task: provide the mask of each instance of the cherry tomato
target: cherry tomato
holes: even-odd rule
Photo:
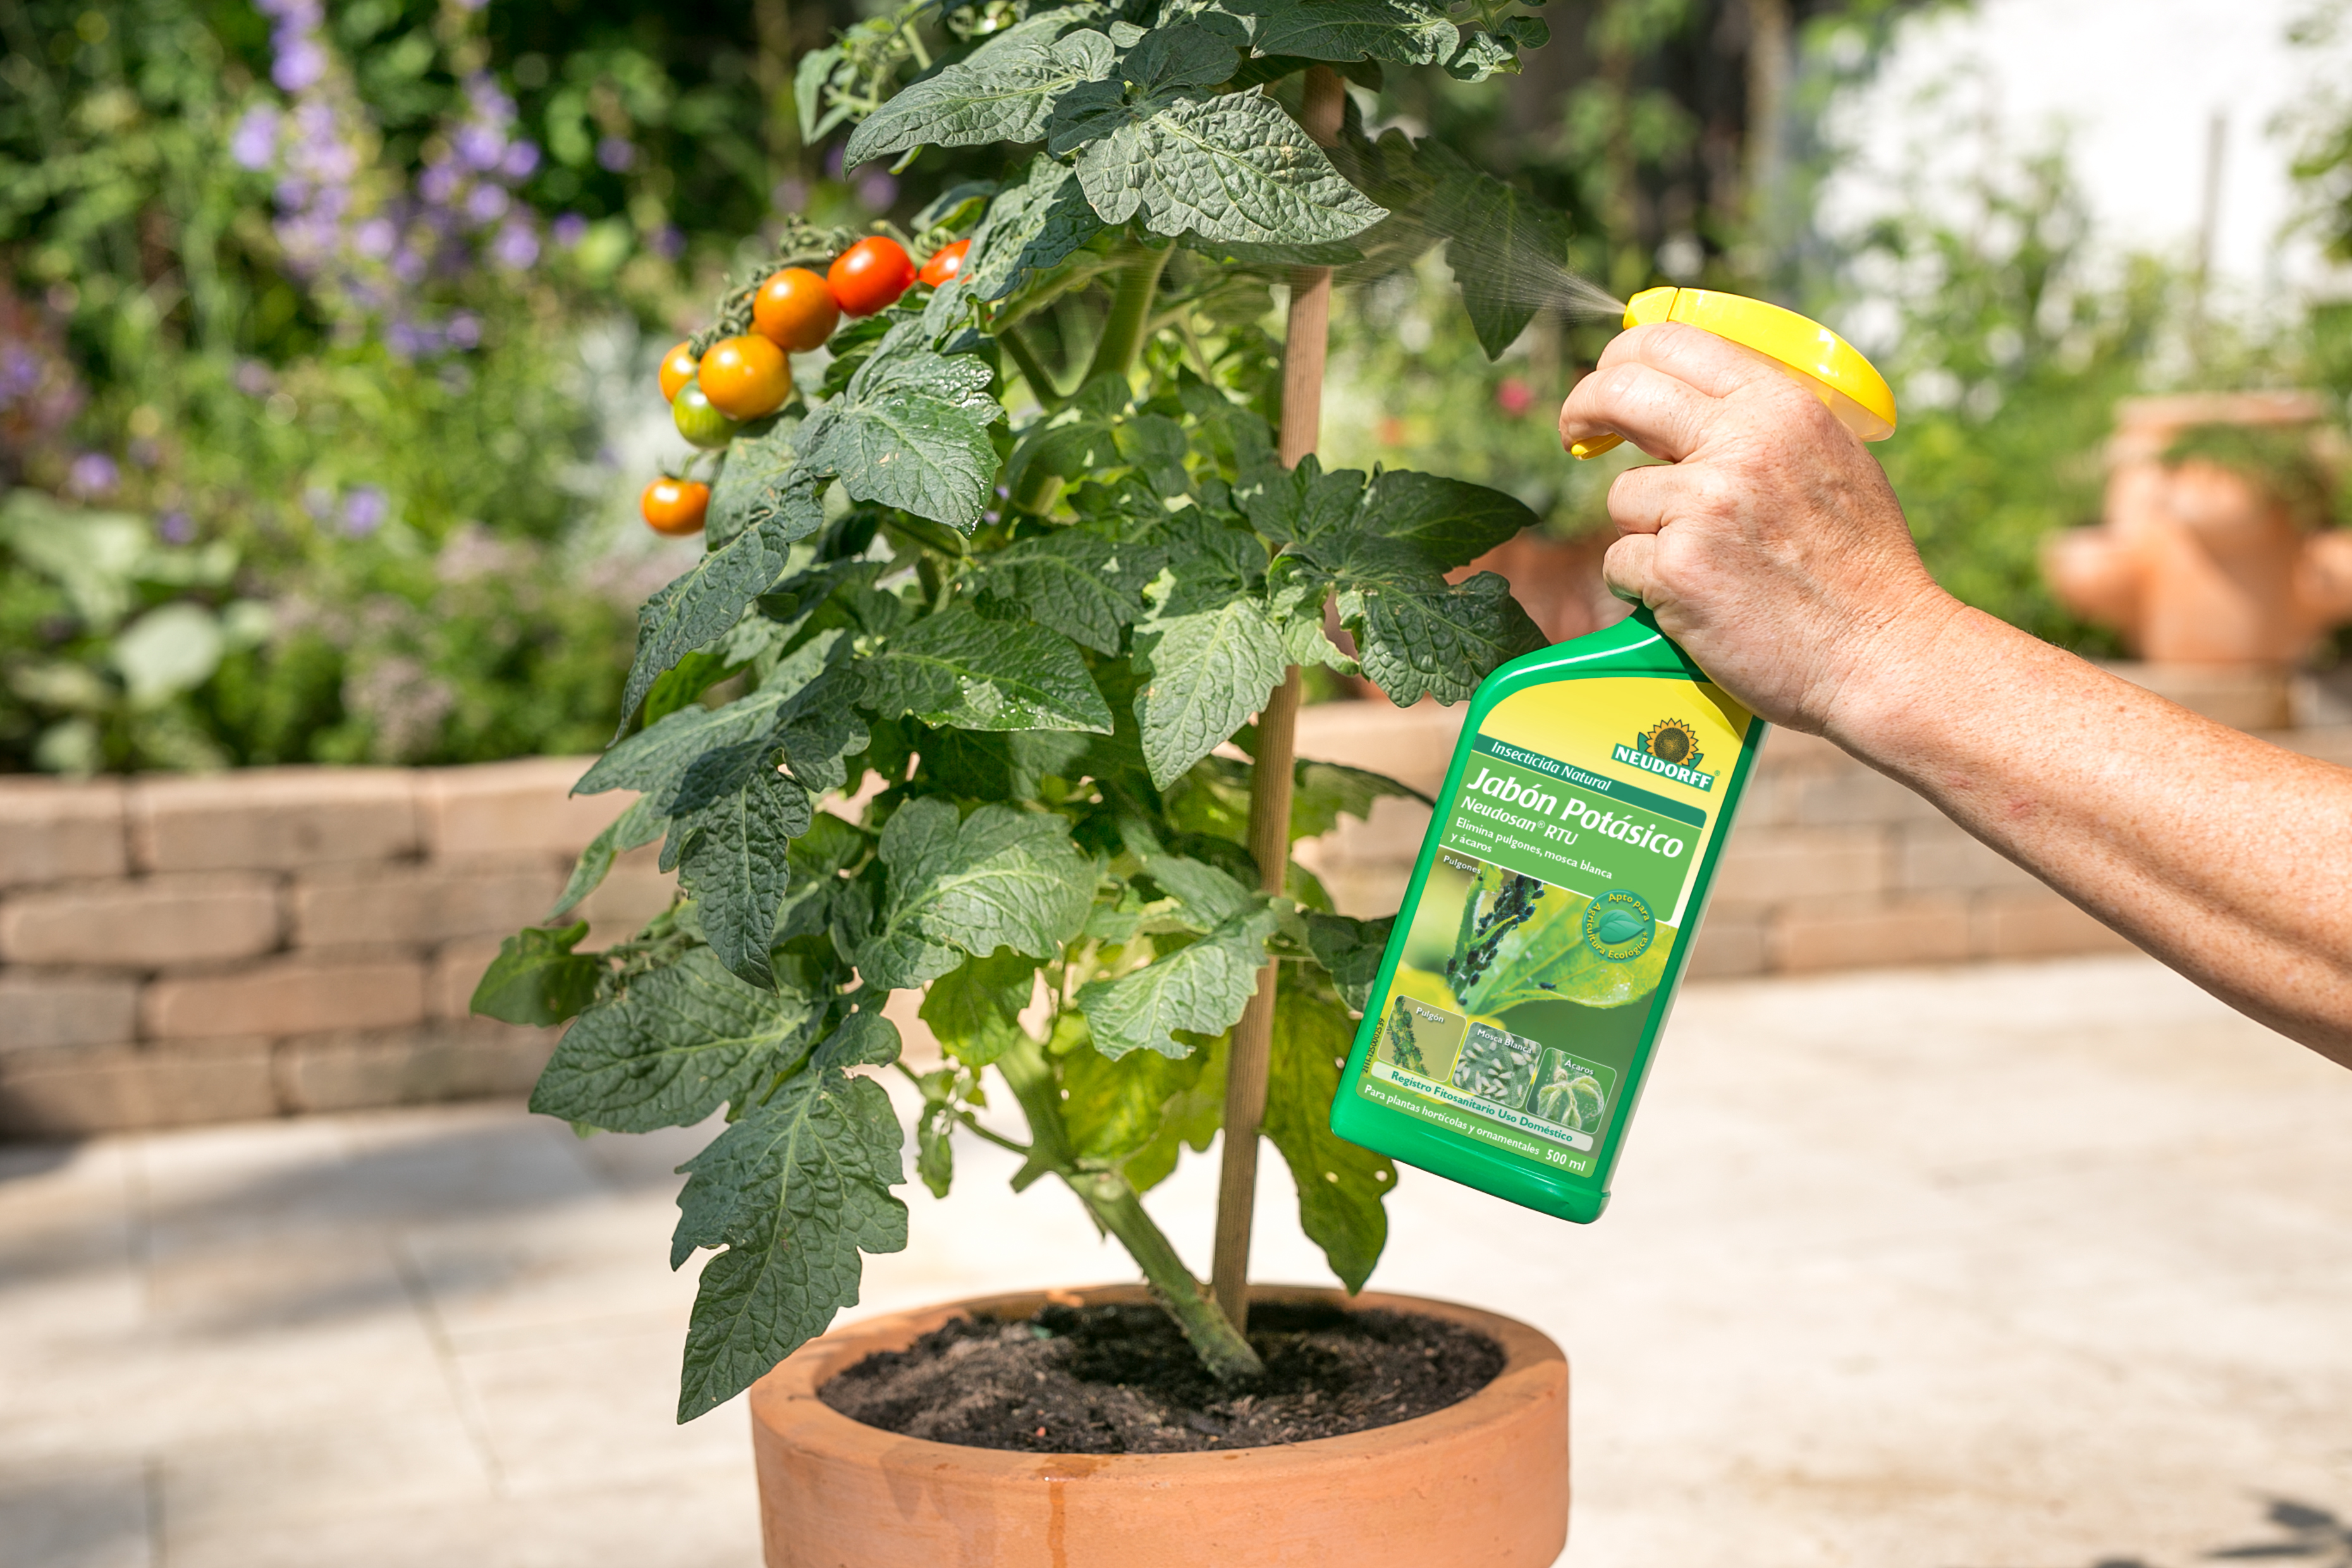
[[[732,419],[748,420],[772,413],[790,398],[793,383],[789,361],[783,350],[762,335],[749,334],[716,342],[701,357],[696,378],[711,405]]]
[[[695,447],[709,449],[726,446],[739,428],[738,422],[712,405],[698,381],[689,381],[672,402],[674,421],[679,435]]]
[[[943,286],[960,274],[971,244],[970,237],[948,245],[934,252],[922,267],[918,277],[921,282],[934,288]]]
[[[665,401],[674,401],[679,389],[695,377],[698,362],[687,342],[680,342],[664,356],[659,368],[658,378]]]
[[[787,351],[804,353],[824,345],[839,321],[840,310],[822,276],[806,268],[789,268],[772,274],[761,287],[753,301],[754,326],[760,333]]]
[[[641,496],[641,512],[646,521],[655,531],[670,536],[688,536],[700,531],[704,526],[710,494],[709,486],[699,482],[662,478],[648,485]]]
[[[894,304],[915,281],[916,270],[905,250],[894,240],[879,236],[859,240],[833,262],[825,278],[829,290],[845,314],[857,319],[876,314]]]

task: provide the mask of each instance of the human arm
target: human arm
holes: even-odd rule
[[[1563,441],[1614,431],[1673,466],[1633,468],[1615,481],[1609,505],[1621,533],[1602,568],[1612,591],[1641,602],[1709,674],[1768,720],[1826,738],[1927,797],[1972,834],[2231,1005],[2352,1067],[2352,773],[2291,753],[2201,718],[1952,599],[1926,573],[1891,489],[1867,450],[1798,384],[1754,356],[1696,328],[1660,323],[1623,333],[1562,405]]]

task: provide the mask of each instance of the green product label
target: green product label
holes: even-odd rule
[[[1372,999],[1378,1031],[1356,1089],[1366,1099],[1571,1174],[1590,1174],[1601,1161],[1660,984],[1682,933],[1720,802],[1711,798],[1718,773],[1737,757],[1748,720],[1692,700],[1691,683],[1623,678],[1575,683],[1596,700],[1561,722],[1559,695],[1543,691],[1544,711],[1511,713],[1498,703],[1472,741],[1454,790],[1441,805],[1434,857],[1406,910],[1402,951],[1385,994]],[[1663,700],[1690,712],[1656,713]]]

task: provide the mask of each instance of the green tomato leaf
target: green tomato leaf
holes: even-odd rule
[[[1397,573],[1380,580],[1352,582],[1339,596],[1340,617],[1356,638],[1362,670],[1396,705],[1408,706],[1429,695],[1446,704],[1466,700],[1487,673],[1508,659],[1547,646],[1548,640],[1511,596],[1506,580],[1494,573],[1480,573],[1462,584],[1450,586],[1433,574]]]
[[[1055,1059],[1064,1097],[1061,1114],[1076,1156],[1118,1168],[1155,1142],[1171,1108],[1187,1112],[1215,1053],[1201,1049],[1180,1060],[1148,1051],[1133,1052],[1115,1059],[1083,1045]]]
[[[870,931],[858,945],[856,965],[868,984],[887,989],[913,987],[941,976],[962,962],[958,952],[983,957],[1004,946],[1035,959],[1052,958],[1085,921],[1096,881],[1095,867],[1070,841],[1066,824],[1057,816],[988,804],[960,822],[953,804],[929,796],[907,803],[891,817],[882,833],[877,852],[888,873],[887,898]]]
[[[1195,930],[1207,932],[1259,904],[1258,894],[1228,873],[1202,860],[1178,855],[1150,854],[1143,857],[1143,868],[1161,889],[1182,903],[1185,921]]]
[[[635,977],[617,998],[585,1010],[564,1035],[534,1089],[530,1105],[534,1111],[619,1132],[694,1124],[730,1100],[740,1100],[773,1075],[797,1068],[822,1017],[822,1005],[808,996],[753,988],[729,972],[708,948],[696,948],[675,965]]]
[[[1108,224],[1122,224],[1140,214],[1150,231],[1172,237],[1192,232],[1212,242],[1276,245],[1347,239],[1386,215],[1340,175],[1323,151],[1274,100],[1254,92],[1213,95],[1199,89],[1230,73],[1231,47],[1189,29],[1178,28],[1174,39],[1144,62],[1150,39],[1129,58],[1162,70],[1162,81],[1130,102],[1120,81],[1088,84],[1072,89],[1063,100],[1047,146],[1057,156],[1076,150],[1077,177],[1095,212]],[[1226,62],[1221,70],[1213,57],[1221,50]]]
[[[917,1121],[917,1173],[935,1198],[945,1198],[950,1188],[953,1172],[951,1135],[956,1123],[953,1095],[957,1074],[951,1067],[922,1075],[918,1083],[924,1099]]]
[[[733,538],[709,550],[695,567],[655,594],[640,609],[637,648],[625,684],[622,707],[624,727],[656,679],[694,650],[714,641],[728,632],[752,601],[773,585],[788,567],[790,544],[816,531],[824,521],[821,498],[826,480],[813,471],[800,468],[764,488],[753,507],[753,521]]]
[[[952,146],[1041,141],[1060,96],[1077,83],[1100,80],[1110,73],[1116,52],[1109,38],[1094,30],[1080,30],[1054,40],[1033,37],[990,41],[972,55],[903,89],[860,125],[844,150],[845,166],[924,145]]]
[[[1351,1295],[1363,1288],[1384,1247],[1387,1232],[1384,1200],[1396,1183],[1394,1166],[1384,1157],[1339,1138],[1330,1130],[1329,1114],[1355,1027],[1346,1010],[1318,984],[1295,983],[1302,977],[1286,974],[1274,1020],[1264,1131],[1288,1164],[1298,1194],[1301,1226]]]
[[[773,988],[769,952],[790,875],[787,853],[790,841],[810,828],[813,810],[810,793],[761,760],[740,789],[697,810],[687,825],[687,839],[677,865],[681,888],[693,898],[709,949],[731,972],[753,985]]]
[[[1305,916],[1310,950],[1329,975],[1338,994],[1349,1008],[1360,1012],[1366,1005],[1397,917],[1392,915],[1371,921],[1360,921],[1341,915],[1309,912]]]
[[[1286,647],[1276,627],[1255,597],[1236,596],[1217,606],[1167,617],[1156,616],[1138,626],[1138,661],[1148,668],[1149,680],[1139,689],[1134,706],[1153,784],[1164,789],[1224,741],[1263,705],[1286,671]]]
[[[656,802],[655,808],[667,817],[681,808],[678,798],[698,760],[708,753],[723,751],[748,775],[747,752],[775,742],[780,730],[806,715],[838,707],[845,672],[826,682],[819,679],[849,652],[842,628],[820,631],[776,665],[758,689],[716,710],[692,706],[669,714],[606,751],[574,786],[574,794],[595,794],[615,789],[635,790]],[[709,763],[697,780],[698,805],[714,797]]]
[[[1008,731],[1044,729],[1108,733],[1114,728],[1110,710],[1087,673],[1084,658],[1068,637],[1034,623],[985,619],[970,604],[959,604],[917,622],[858,667],[864,679],[862,705],[886,719],[910,711],[927,723],[976,730]]]
[[[667,817],[648,797],[640,796],[583,850],[564,888],[548,918],[554,919],[578,904],[602,883],[619,855],[659,838],[667,828]]]
[[[1433,64],[1448,59],[1457,51],[1458,33],[1441,7],[1427,7],[1403,0],[1222,0],[1223,8],[1253,17],[1252,44],[1257,53],[1338,62],[1368,58],[1412,65]]]
[[[1434,179],[1426,213],[1433,232],[1449,237],[1446,255],[1479,342],[1490,361],[1498,358],[1522,332],[1544,300],[1545,290],[1565,271],[1573,230],[1569,216],[1477,169],[1432,140],[1415,145],[1414,156]],[[1492,34],[1472,34],[1465,45],[1492,40]],[[1546,280],[1542,287],[1530,287],[1530,279]]]
[[[486,970],[471,998],[470,1012],[516,1025],[551,1026],[576,1016],[592,1002],[604,965],[595,956],[573,953],[572,949],[590,929],[584,921],[559,930],[528,928],[502,941],[499,952]]]
[[[1207,935],[1116,980],[1089,982],[1076,998],[1092,1030],[1096,1049],[1114,1060],[1139,1048],[1174,1058],[1190,1055],[1194,1047],[1175,1037],[1178,1030],[1197,1035],[1219,1035],[1234,1025],[1256,988],[1265,943],[1279,927],[1279,917],[1271,908],[1261,906],[1224,921]]]
[[[930,983],[919,1014],[946,1052],[969,1067],[978,1068],[992,1064],[1022,1037],[1019,1016],[1034,995],[1036,962],[1003,949],[992,955],[973,958]]]
[[[898,323],[844,388],[801,428],[805,465],[837,474],[851,498],[900,509],[970,533],[987,507],[999,460],[988,430],[1005,412],[987,392],[994,374],[986,362],[970,354],[942,355],[929,349],[919,319]]]
[[[755,433],[740,434],[728,447],[713,486],[705,521],[705,541],[711,545],[722,544],[737,536],[772,503],[769,500],[786,481],[798,458],[794,443],[803,420],[797,416],[780,418]]]
[[[1066,531],[1021,541],[982,558],[966,575],[984,605],[1023,609],[1037,623],[1107,656],[1118,653],[1123,629],[1139,618],[1145,609],[1140,589],[1160,569],[1158,554],[1140,546],[1119,544],[1090,533]]]
[[[1034,159],[1023,178],[999,194],[976,234],[958,279],[966,281],[973,297],[988,302],[1005,298],[1031,273],[1055,268],[1078,250],[1102,228],[1073,170],[1042,154]]]
[[[1329,763],[1301,759],[1295,764],[1293,803],[1289,832],[1292,841],[1319,836],[1333,829],[1343,814],[1369,822],[1373,806],[1380,798],[1412,799],[1425,805],[1434,805],[1427,795],[1398,781],[1369,771]]]
[[[1476,83],[1497,72],[1515,73],[1520,69],[1512,40],[1496,33],[1479,31],[1464,32],[1458,47],[1444,67],[1448,74],[1459,79]]]
[[[907,1210],[888,1190],[904,1181],[901,1131],[887,1096],[877,1081],[849,1074],[851,1067],[888,1064],[898,1053],[897,1031],[877,1013],[853,1014],[814,1055],[808,1069],[784,1083],[687,1164],[673,1247],[674,1268],[698,1248],[723,1248],[703,1269],[686,1347],[677,1413],[684,1423],[732,1398],[828,1326],[836,1311],[857,1301],[863,1255],[901,1251],[907,1241]]]

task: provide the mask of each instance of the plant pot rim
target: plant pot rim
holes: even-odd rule
[[[974,1296],[845,1324],[808,1343],[753,1385],[749,1398],[754,1427],[793,1448],[822,1450],[836,1460],[977,1481],[1130,1481],[1160,1486],[1215,1475],[1232,1477],[1239,1465],[1257,1471],[1320,1471],[1406,1447],[1448,1447],[1522,1417],[1528,1405],[1564,1402],[1569,1366],[1563,1352],[1548,1336],[1524,1322],[1466,1305],[1412,1295],[1368,1291],[1351,1297],[1334,1288],[1265,1283],[1250,1287],[1254,1303],[1334,1306],[1349,1310],[1384,1310],[1445,1320],[1473,1329],[1501,1347],[1505,1364],[1488,1384],[1450,1405],[1405,1421],[1297,1443],[1182,1453],[1106,1455],[997,1449],[912,1437],[858,1422],[823,1403],[819,1390],[835,1376],[874,1353],[899,1350],[958,1317],[1022,1320],[1045,1306],[1147,1303],[1151,1298],[1140,1283]]]

